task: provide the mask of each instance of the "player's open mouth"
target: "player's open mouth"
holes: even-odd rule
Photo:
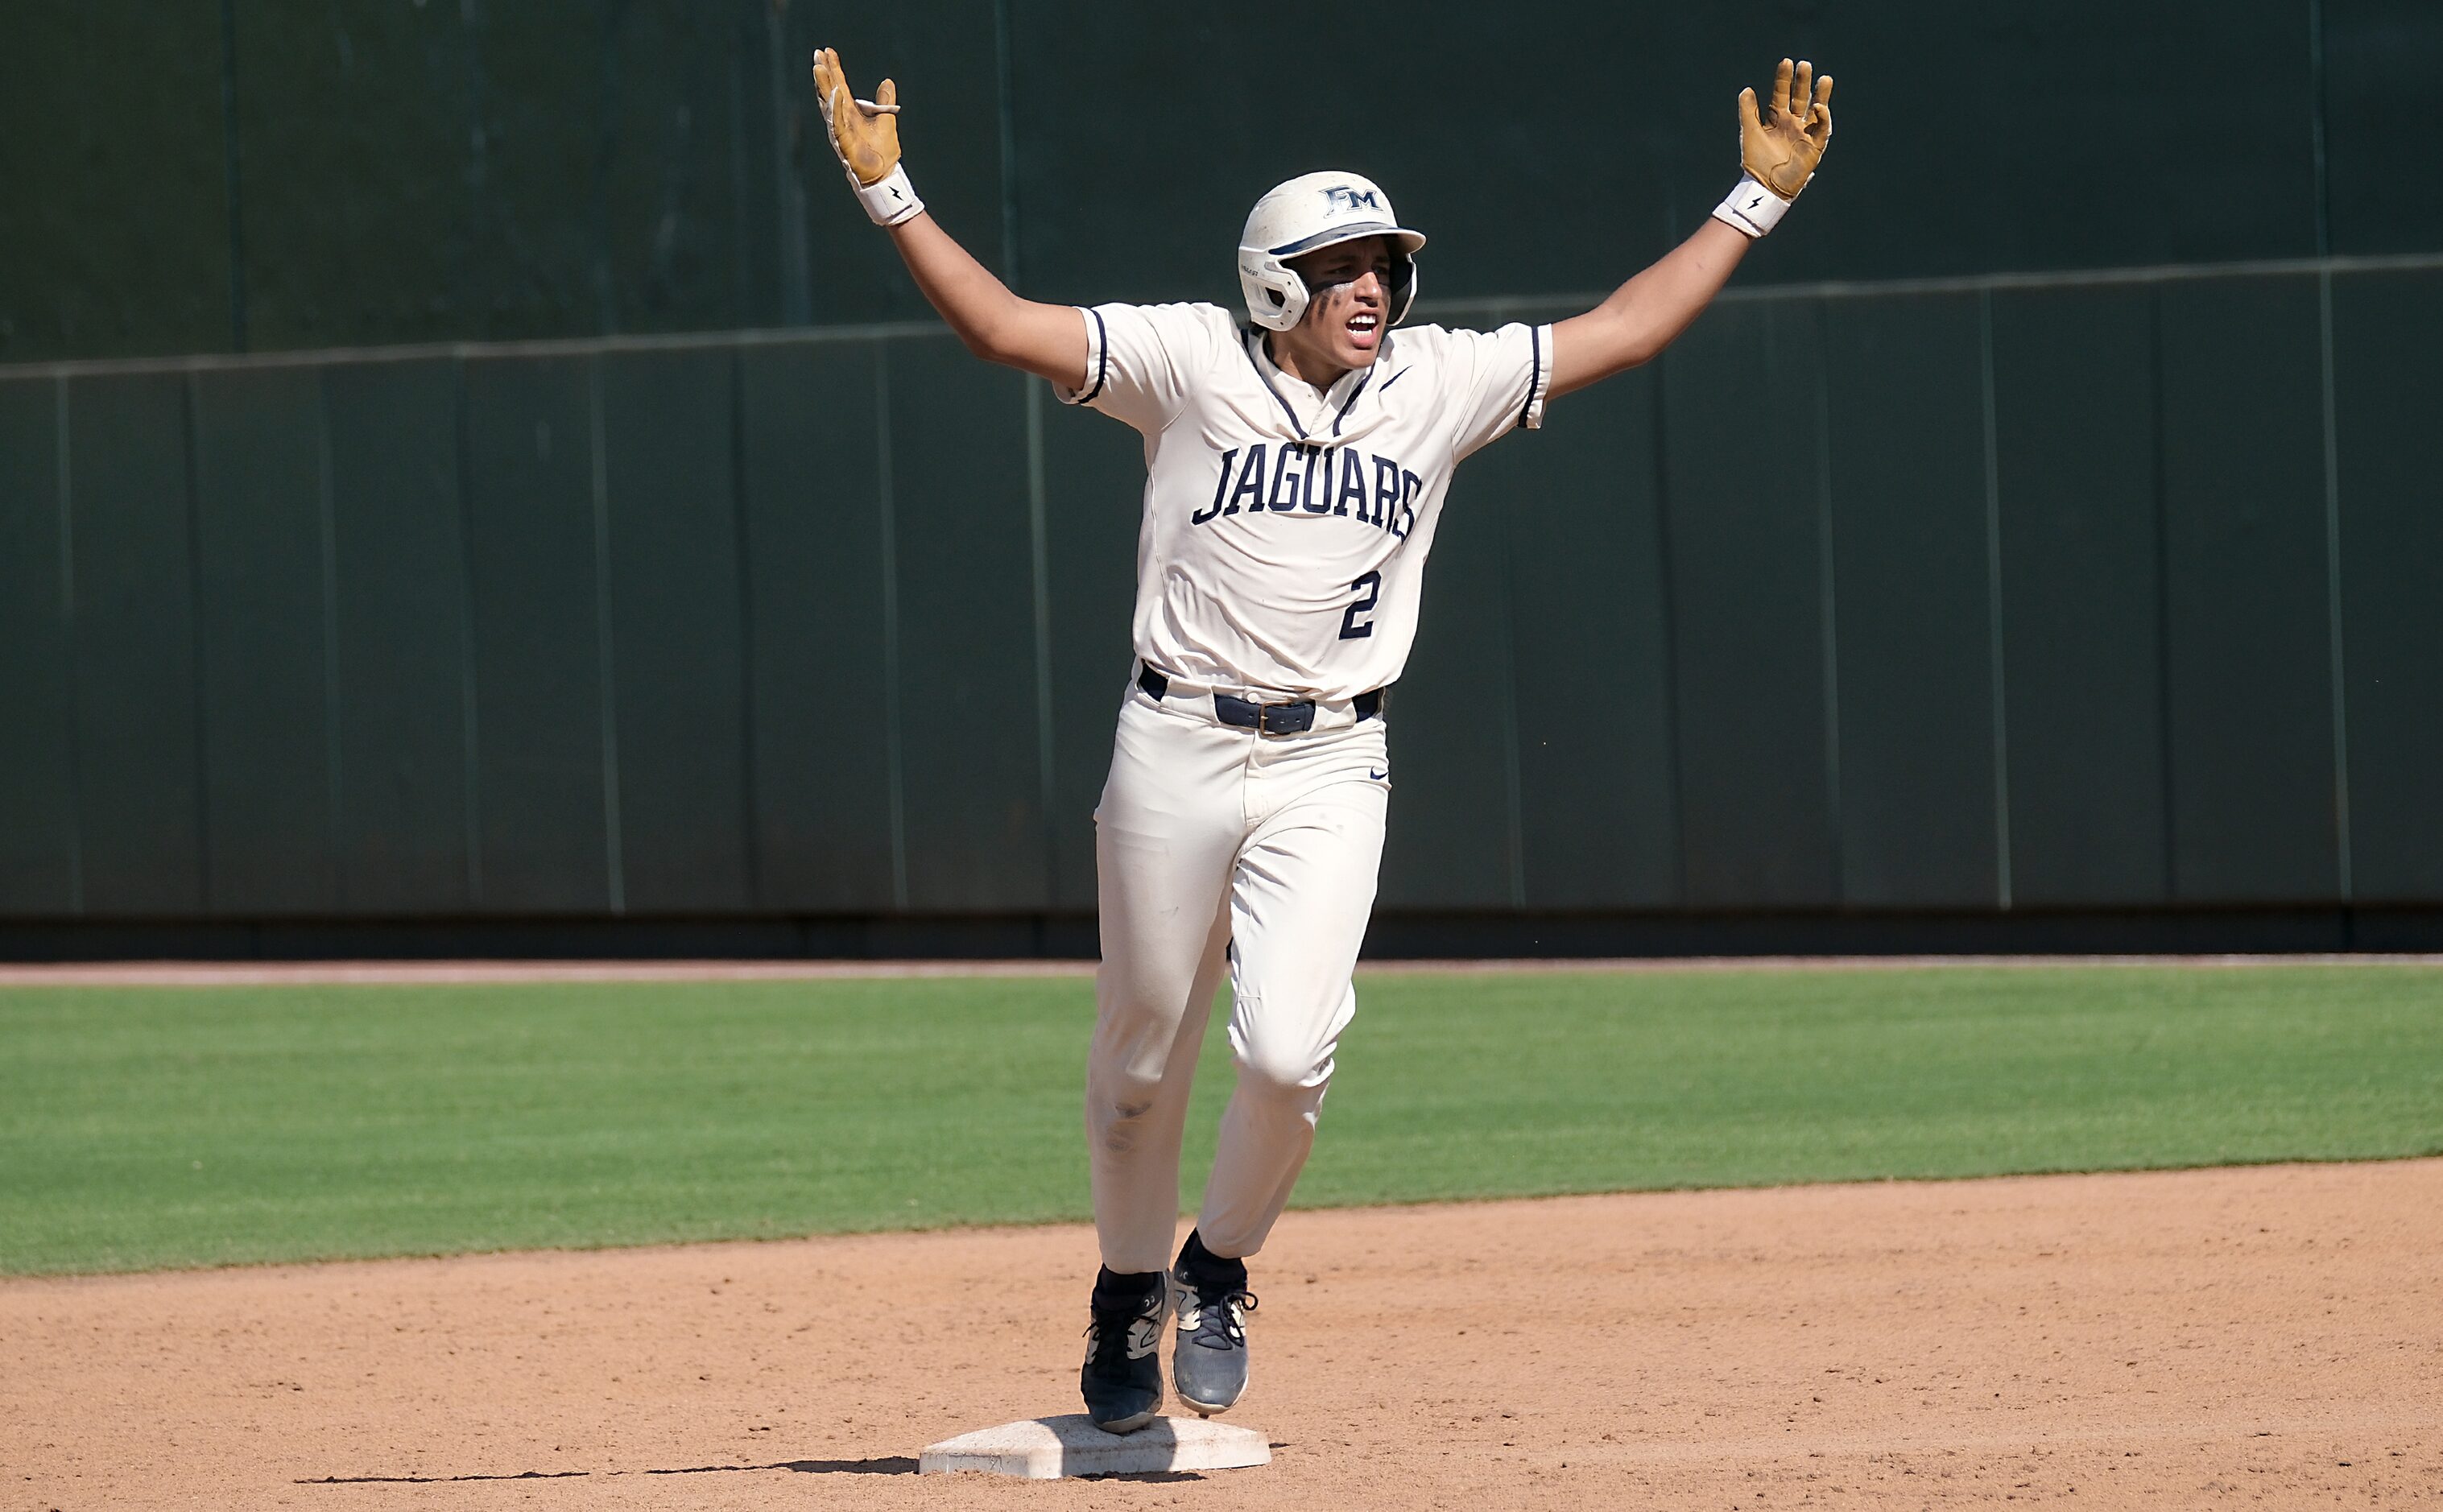
[[[1356,343],[1361,346],[1370,345],[1379,330],[1380,316],[1371,312],[1361,312],[1350,317],[1346,325],[1346,329]]]

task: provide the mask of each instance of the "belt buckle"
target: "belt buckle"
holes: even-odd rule
[[[1308,700],[1268,704],[1256,704],[1257,716],[1256,728],[1260,736],[1279,738],[1310,731],[1313,728],[1314,704]],[[1294,723],[1293,716],[1303,715]],[[1278,722],[1275,721],[1275,716],[1280,716]]]

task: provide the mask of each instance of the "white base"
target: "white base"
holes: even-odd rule
[[[1269,1445],[1261,1432],[1198,1418],[1158,1417],[1133,1433],[1111,1434],[1097,1428],[1082,1413],[1025,1420],[968,1433],[925,1448],[918,1462],[920,1474],[970,1470],[1037,1479],[1235,1468],[1269,1464]]]

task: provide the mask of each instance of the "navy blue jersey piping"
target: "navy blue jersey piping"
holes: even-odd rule
[[[1354,407],[1376,370],[1374,366],[1369,366],[1368,370],[1358,381],[1348,399],[1335,416],[1332,427],[1332,434],[1337,437],[1341,432],[1342,425]],[[1377,363],[1381,359],[1378,354]]]
[[[1089,307],[1087,312],[1094,320],[1097,334],[1096,350],[1097,362],[1094,381],[1091,389],[1075,402],[1080,405],[1090,404],[1098,395],[1107,382],[1109,362],[1109,339],[1107,323],[1096,308]]]
[[[1530,325],[1531,348],[1531,380],[1526,399],[1519,413],[1517,424],[1522,427],[1526,426],[1533,411],[1538,392],[1543,380],[1543,360],[1540,348],[1540,327]]]
[[[1250,342],[1261,340],[1250,331],[1241,347],[1259,379],[1280,406],[1301,441],[1308,439],[1308,434],[1286,397],[1282,395],[1264,371]]]

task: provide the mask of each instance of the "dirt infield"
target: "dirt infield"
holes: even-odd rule
[[[1036,1484],[912,1474],[917,1448],[969,1428],[1071,1409],[1092,1235],[1075,1227],[0,1283],[0,1510],[196,1507],[330,1509],[935,1507],[1510,1507],[2443,1505],[2443,1159],[2394,1163],[1637,1195],[1289,1215],[1257,1266],[1256,1381],[1235,1420],[1265,1430],[1277,1448],[1270,1468],[1114,1483]]]

